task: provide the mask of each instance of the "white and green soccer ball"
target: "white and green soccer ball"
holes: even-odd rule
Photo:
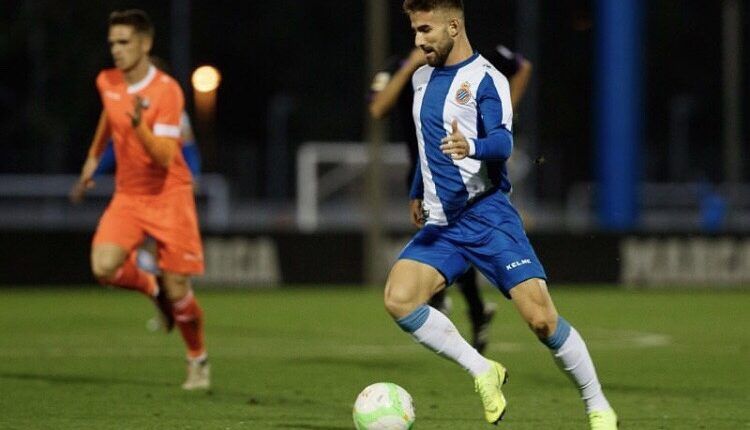
[[[392,383],[382,382],[369,385],[358,395],[353,408],[353,418],[356,430],[407,430],[412,428],[415,420],[415,414],[412,399],[408,392],[401,387]]]

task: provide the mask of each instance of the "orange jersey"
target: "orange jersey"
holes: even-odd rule
[[[161,194],[178,187],[190,186],[193,182],[190,172],[180,150],[176,151],[168,168],[164,168],[154,161],[143,146],[131,124],[131,120],[128,114],[133,112],[135,95],[139,95],[148,106],[142,113],[142,120],[156,137],[167,137],[180,141],[180,126],[181,114],[184,108],[184,96],[178,83],[168,75],[151,65],[145,79],[130,86],[125,82],[123,73],[117,69],[107,69],[100,72],[96,80],[97,85],[113,140],[113,146],[117,162],[115,177],[116,192],[133,195],[146,195]]]

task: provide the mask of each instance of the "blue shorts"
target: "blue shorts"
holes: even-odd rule
[[[546,275],[524,231],[520,217],[509,201],[506,195],[500,192],[494,192],[470,206],[452,223],[446,226],[428,225],[421,229],[403,249],[398,259],[414,260],[432,266],[442,274],[448,286],[473,265],[508,298],[511,289],[522,282],[532,278],[546,279]]]

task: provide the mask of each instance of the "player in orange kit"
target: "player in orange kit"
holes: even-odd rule
[[[182,387],[187,390],[210,388],[210,371],[204,344],[203,313],[192,291],[190,276],[202,274],[204,269],[203,254],[193,192],[191,174],[180,150],[180,120],[184,105],[183,93],[175,80],[152,65],[148,57],[153,41],[154,28],[145,12],[138,10],[114,11],[109,18],[108,42],[116,68],[103,70],[97,77],[96,83],[103,105],[103,109],[92,145],[78,181],[72,194],[82,194],[94,185],[92,178],[108,138],[112,137],[117,163],[114,195],[101,218],[92,243],[91,264],[93,274],[102,283],[143,292],[156,303],[163,315],[168,331],[174,323],[178,326],[187,347],[188,375]],[[159,267],[163,273],[159,283],[153,275],[138,268],[134,252],[147,235],[156,239]]]

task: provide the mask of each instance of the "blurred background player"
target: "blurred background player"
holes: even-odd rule
[[[102,283],[141,292],[157,302],[167,321],[173,321],[179,328],[187,348],[188,374],[182,387],[187,390],[210,388],[210,373],[204,341],[203,312],[193,294],[190,276],[202,274],[204,269],[203,254],[190,171],[180,149],[181,119],[184,109],[184,97],[177,81],[152,65],[149,56],[153,41],[154,28],[145,12],[138,10],[114,11],[109,18],[108,42],[116,68],[103,70],[97,77],[96,84],[104,106],[88,156],[72,195],[83,195],[84,190],[94,186],[93,177],[110,135],[117,164],[114,195],[100,220],[92,242],[91,265],[93,274]],[[139,268],[136,262],[136,249],[148,235],[156,240],[161,283],[153,275]]]
[[[180,124],[181,151],[193,177],[195,186],[199,180],[201,172],[201,157],[191,122],[186,110],[183,110],[181,117]],[[111,138],[111,135],[105,149],[100,158],[94,177],[115,172],[116,164],[116,160]],[[160,57],[151,54],[150,59],[152,65],[167,74],[171,73],[170,67],[166,61]]]
[[[182,154],[191,172],[195,188],[197,189],[201,172],[201,156],[187,111],[183,110],[180,123],[180,134]],[[147,237],[137,252],[137,262],[139,267],[154,274],[160,274],[156,258],[156,242],[151,237]],[[116,160],[111,135],[100,158],[94,174],[94,178],[102,175],[115,173],[116,167]],[[163,72],[170,74],[170,69],[167,62],[158,56],[151,55],[150,59],[152,64]],[[74,186],[70,197],[75,204],[83,199],[86,188]],[[158,327],[153,324],[160,324],[156,319],[149,323],[149,327]],[[168,327],[172,324],[163,324]]]
[[[411,78],[414,72],[426,62],[422,49],[414,48],[406,58],[394,57],[388,63],[386,68],[376,74],[371,85],[371,98],[369,106],[370,115],[378,120],[394,110],[396,123],[394,140],[407,142],[409,158],[409,168],[407,180],[407,189],[411,189],[419,162],[418,146],[415,127],[412,115],[413,90],[411,84]],[[472,266],[468,271],[457,279],[456,284],[466,300],[472,329],[472,344],[481,353],[486,349],[489,335],[489,324],[496,310],[496,303],[484,303],[478,286],[476,269]],[[512,104],[515,111],[524,94],[532,73],[532,64],[520,54],[513,52],[503,45],[497,45],[494,49],[480,51],[509,81]],[[430,305],[446,314],[450,313],[451,305],[450,298],[443,289],[430,299]],[[421,206],[421,184],[417,184],[417,193],[410,194],[411,206]],[[422,220],[412,219],[413,224],[418,227],[422,227]]]
[[[503,418],[507,404],[501,389],[507,378],[507,371],[500,363],[486,358],[463,339],[450,319],[426,303],[434,294],[449,285],[473,264],[514,304],[520,315],[543,344],[547,346],[559,367],[578,387],[592,430],[617,430],[617,417],[604,394],[586,345],[579,333],[558,313],[547,288],[546,275],[525,233],[520,217],[508,198],[511,187],[505,164],[513,149],[512,120],[513,115],[508,80],[472,48],[465,30],[463,0],[406,0],[403,5],[415,34],[415,45],[424,51],[427,64],[413,74],[414,101],[413,108],[419,146],[420,168],[415,175],[415,182],[423,182],[424,200],[422,207],[412,207],[412,219],[425,218],[425,224],[406,246],[389,273],[384,296],[385,307],[399,327],[428,349],[458,364],[474,377],[475,390],[479,394],[487,423],[496,424]]]

